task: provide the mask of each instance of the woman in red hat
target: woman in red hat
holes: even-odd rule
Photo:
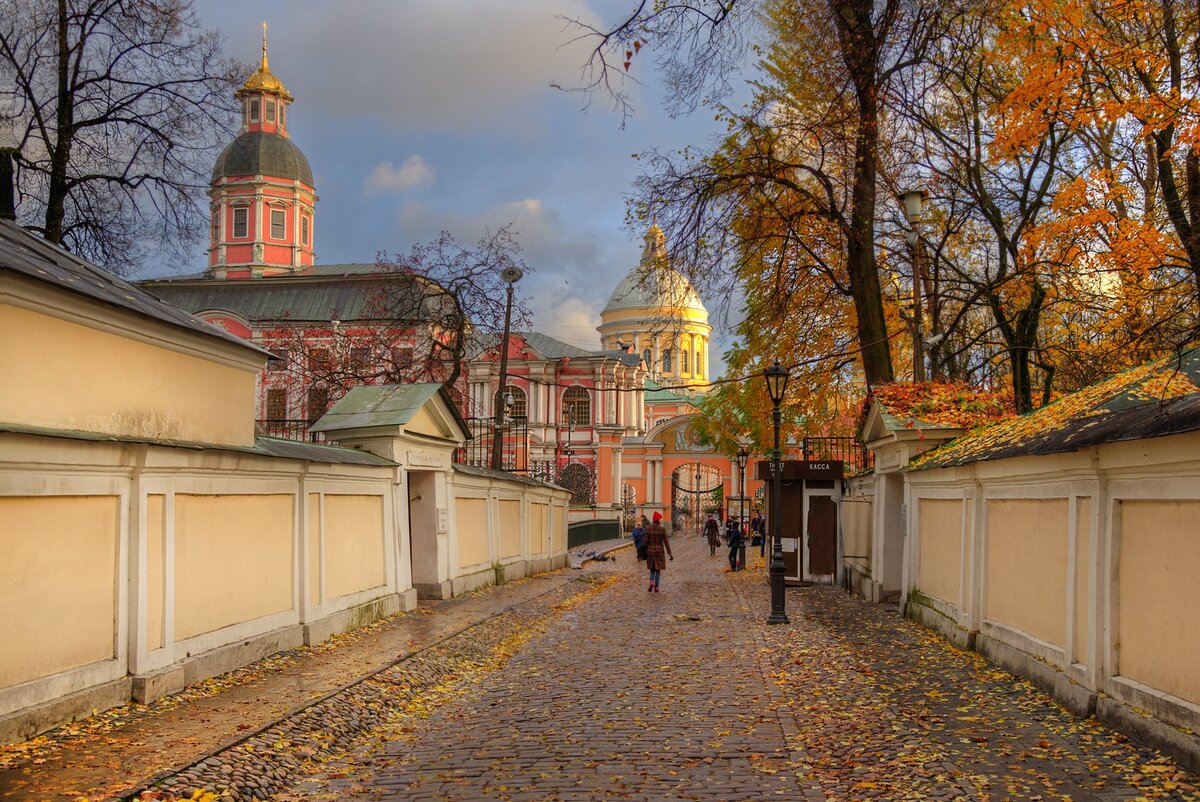
[[[658,592],[661,573],[666,567],[667,558],[673,561],[673,556],[666,531],[661,523],[663,515],[659,512],[655,512],[651,524],[646,528],[645,535],[646,558],[648,567],[650,571],[650,581],[648,592]]]

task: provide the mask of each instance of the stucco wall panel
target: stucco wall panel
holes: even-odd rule
[[[488,519],[487,500],[483,498],[456,497],[455,501],[456,513],[459,568],[467,568],[487,562],[489,558],[488,539]]]
[[[151,494],[146,497],[147,516],[146,523],[147,584],[146,591],[147,606],[146,613],[147,647],[150,651],[164,646],[163,624],[164,620],[165,576],[165,513],[166,505],[165,496],[160,494]]]
[[[544,503],[532,502],[529,508],[530,522],[529,526],[530,534],[530,550],[532,554],[543,554],[549,551],[547,520],[549,505]]]
[[[501,549],[501,559],[509,559],[519,556],[521,552],[520,501],[516,499],[502,499],[497,502],[498,510],[499,538]]]
[[[986,595],[984,614],[986,619],[1011,627],[1058,647],[1065,647],[1068,528],[1068,499],[991,499],[987,502]]]
[[[1092,593],[1091,584],[1091,561],[1094,553],[1091,542],[1091,525],[1092,507],[1091,498],[1084,497],[1077,500],[1077,509],[1074,578],[1073,659],[1075,663],[1086,664],[1091,660],[1088,651],[1088,621],[1089,602]]]
[[[842,521],[844,542],[844,552],[847,562],[870,569],[870,563],[872,532],[872,504],[870,499],[844,498],[841,507],[843,517]]]
[[[324,533],[321,515],[320,493],[309,493],[307,501],[308,505],[307,518],[308,523],[307,556],[307,593],[309,605],[314,607],[321,603],[321,586],[320,588],[322,538]]]
[[[117,564],[121,500],[116,496],[0,496],[0,629],[4,643],[0,651],[0,687],[6,687],[115,657]]]
[[[1118,509],[1120,532],[1118,568],[1118,674],[1196,704],[1200,704],[1200,631],[1195,622],[1195,611],[1200,608],[1200,585],[1195,581],[1200,572],[1200,501],[1121,501]]]
[[[340,495],[326,494],[324,523],[325,539],[324,559],[326,596],[333,598],[385,585],[385,547],[382,497],[369,495]]]
[[[175,633],[177,641],[292,608],[293,570],[293,497],[289,495],[195,495],[179,494],[175,496]]]
[[[85,431],[144,438],[238,445],[252,445],[256,371],[233,367],[14,306],[0,305],[0,373],[11,386],[24,388],[24,392],[0,393],[0,420],[40,427]]]
[[[918,587],[921,592],[961,608],[963,522],[963,503],[961,499],[943,499],[921,498],[918,504],[920,547],[920,560]]]

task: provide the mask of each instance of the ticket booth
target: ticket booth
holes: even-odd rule
[[[817,583],[836,584],[841,564],[841,547],[839,505],[844,466],[842,461],[787,460],[781,463],[781,513],[780,532],[786,583],[793,585]],[[766,482],[766,505],[763,511],[768,520],[768,531],[775,536],[774,523],[770,520],[773,508],[771,495],[773,491],[772,463],[768,461],[758,462],[757,478]],[[768,543],[768,559],[772,545]]]

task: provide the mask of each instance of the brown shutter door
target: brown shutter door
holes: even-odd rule
[[[810,496],[809,501],[808,528],[809,573],[813,575],[831,575],[836,573],[836,553],[837,505],[830,496]]]

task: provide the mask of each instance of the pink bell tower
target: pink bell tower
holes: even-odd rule
[[[242,104],[241,133],[222,151],[214,166],[211,187],[211,222],[208,272],[212,277],[234,279],[294,273],[314,264],[314,207],[317,200],[311,168],[302,152],[290,139],[287,127],[287,109],[294,98],[268,68],[266,25],[264,21],[261,65],[234,95]]]

